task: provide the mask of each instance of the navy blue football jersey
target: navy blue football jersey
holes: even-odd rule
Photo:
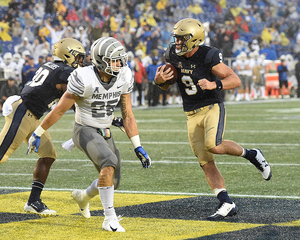
[[[57,89],[56,86],[58,84],[67,84],[69,75],[75,69],[59,61],[53,62],[48,62],[42,65],[36,72],[32,80],[25,85],[21,93],[21,97],[25,105],[38,119],[42,117],[45,112],[51,107],[53,103],[63,95],[63,91]]]
[[[165,55],[166,61],[170,63],[175,66],[178,74],[177,83],[180,90],[183,101],[183,108],[185,112],[190,111],[212,104],[217,103],[221,103],[223,100],[220,91],[216,90],[202,90],[197,84],[199,79],[205,78],[210,81],[215,81],[219,78],[214,75],[211,71],[212,67],[222,62],[222,55],[221,51],[215,48],[207,46],[200,46],[198,50],[191,58],[187,58],[183,56],[178,56],[175,52],[175,46],[173,45],[166,50]]]

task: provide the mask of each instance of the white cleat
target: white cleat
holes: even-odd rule
[[[255,165],[258,170],[259,170],[263,177],[266,181],[270,180],[272,176],[271,168],[267,161],[265,159],[260,149],[254,148],[255,149],[250,149],[256,151],[257,154],[256,155],[254,159],[250,160],[251,163]]]
[[[90,216],[89,203],[88,201],[84,201],[82,197],[82,192],[84,191],[78,190],[74,190],[71,195],[75,201],[76,201],[79,206],[79,209],[82,216],[86,218],[90,218],[91,214]]]
[[[119,216],[112,219],[106,218],[105,217],[103,224],[102,223],[102,228],[107,231],[118,232],[125,232],[125,229],[120,225],[119,221],[122,220],[121,216]]]
[[[57,212],[55,210],[51,210],[40,200],[41,201],[36,201],[32,203],[29,203],[27,202],[24,207],[24,211],[27,213],[36,214],[40,215],[42,217],[46,217],[54,215],[56,215]]]
[[[233,201],[230,205],[230,203],[223,202],[225,203],[220,204],[218,210],[212,215],[206,218],[209,220],[221,220],[228,216],[231,216],[229,217],[236,215],[238,212],[238,208]]]

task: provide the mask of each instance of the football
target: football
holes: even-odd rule
[[[170,85],[171,85],[175,83],[176,83],[178,76],[177,70],[176,69],[172,64],[169,63],[165,64],[165,67],[164,72],[168,70],[170,67],[173,72],[173,78],[165,82]]]

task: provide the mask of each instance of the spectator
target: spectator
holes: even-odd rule
[[[295,66],[295,73],[298,84],[297,91],[297,98],[300,98],[300,60],[298,55],[298,61]]]
[[[31,55],[33,50],[33,49],[32,45],[29,42],[29,41],[27,37],[25,37],[24,36],[23,41],[22,43],[17,45],[14,47],[14,51],[20,53],[18,54],[22,54],[25,50],[26,52],[26,50],[30,52]]]
[[[15,53],[13,56],[13,60],[16,64],[16,82],[18,86],[21,84],[22,80],[22,71],[25,60],[23,59],[19,53]]]
[[[33,43],[36,38],[35,38],[34,34],[31,30],[29,26],[26,26],[24,31],[23,32],[21,36],[21,39],[24,39],[25,37],[27,38],[29,43]]]
[[[45,0],[45,13],[54,14],[55,12],[55,8],[54,6],[55,0]]]
[[[47,20],[46,22],[45,20],[45,25],[50,32],[51,40],[51,45],[52,45],[59,41],[62,37],[66,30],[66,27],[63,27],[63,30],[61,25],[55,25],[53,29]]]
[[[88,50],[90,46],[90,42],[88,38],[87,29],[85,29],[81,26],[77,29],[76,27],[75,32],[76,32],[75,34],[75,38],[80,41],[83,45],[86,51],[88,51]]]
[[[38,66],[40,67],[41,66],[45,63],[45,59],[43,55],[40,55],[38,59]]]
[[[65,6],[62,2],[62,0],[57,0],[56,4],[55,2],[54,5],[56,12],[57,15],[60,15],[64,17],[66,16],[67,10]]]
[[[0,63],[0,68],[3,70],[4,74],[4,78],[7,79],[10,77],[16,78],[15,77],[18,72],[17,71],[17,67],[16,63],[12,61],[12,56],[11,52],[6,52],[3,56],[3,62]]]
[[[166,50],[168,47],[171,40],[171,38],[170,33],[171,33],[168,29],[167,25],[165,25],[164,28],[161,33],[161,41],[163,49]]]
[[[253,52],[255,51],[258,52],[260,51],[260,47],[258,43],[258,40],[257,39],[253,39],[252,44],[251,42],[251,47],[250,47]]]
[[[23,78],[23,87],[27,82],[31,81],[35,73],[39,66],[38,64],[34,64],[34,58],[31,56],[29,56],[28,61],[28,65],[25,65],[23,69],[23,70],[25,77],[25,82]]]
[[[23,34],[23,30],[22,28],[19,20],[15,20],[17,21],[13,22],[11,27],[12,37],[17,37],[21,38],[22,32]]]
[[[48,54],[46,57],[46,62],[50,62],[53,61],[53,57],[52,54]]]
[[[197,2],[196,4],[192,2],[188,7],[189,12],[195,15],[197,15],[204,12],[203,11],[203,10]],[[192,15],[191,17],[196,17]]]
[[[6,83],[1,87],[0,96],[1,96],[0,103],[0,111],[2,111],[2,107],[7,98],[11,96],[20,94],[19,88],[15,85],[15,78],[13,77],[9,77]]]
[[[9,28],[10,30],[9,23],[10,22],[5,22],[5,21],[3,18],[0,22],[0,39],[3,41],[11,41],[12,39],[11,35],[9,33]]]
[[[290,44],[290,42],[288,38],[287,38],[285,33],[283,31],[280,35],[280,43],[282,46],[286,46]]]
[[[241,52],[243,53],[240,53],[240,58],[236,61],[237,63],[237,73],[241,81],[241,85],[238,90],[238,93],[235,100],[237,101],[244,100],[250,101],[250,88],[251,80],[249,76],[248,71],[252,71],[252,69],[250,69],[250,63],[248,59],[247,60],[247,55],[245,52]]]
[[[277,68],[277,71],[279,75],[279,85],[281,94],[281,98],[284,98],[284,94],[286,90],[289,92],[288,81],[287,76],[288,78],[288,69],[286,65],[285,56],[282,56],[280,57],[281,63]],[[289,93],[288,94],[289,96]]]
[[[26,11],[24,15],[24,21],[25,27],[31,28],[32,26],[33,28],[36,22],[34,18],[32,16],[29,11]]]
[[[161,91],[160,89],[154,82],[155,75],[157,70],[160,65],[158,64],[159,60],[159,59],[158,55],[157,57],[152,57],[152,64],[149,64],[146,69],[148,86],[148,92],[147,96],[148,102],[148,106],[158,106],[159,94]]]
[[[43,19],[45,14],[45,12],[44,5],[41,3],[36,3],[34,6],[33,11],[33,15],[35,19]]]
[[[140,51],[137,51],[135,59],[135,63],[133,67],[134,73],[135,84],[134,85],[133,96],[137,99],[139,103],[139,106],[144,106],[145,104],[145,88],[144,83],[145,85],[146,72],[144,66],[142,62],[142,56],[143,56]],[[133,104],[136,104],[136,101],[134,101]],[[136,98],[137,94],[138,91],[138,97]]]

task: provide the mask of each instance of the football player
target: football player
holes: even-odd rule
[[[125,232],[125,230],[120,224],[113,205],[114,191],[119,186],[121,174],[120,168],[121,164],[120,154],[115,144],[110,128],[113,118],[114,111],[119,102],[122,114],[124,126],[127,134],[133,145],[136,154],[145,169],[151,166],[151,159],[141,145],[136,121],[132,111],[130,92],[132,91],[134,79],[131,71],[127,64],[127,55],[123,46],[117,39],[110,37],[103,37],[95,41],[91,47],[91,57],[93,65],[77,69],[71,73],[66,91],[55,108],[48,114],[37,129],[35,130],[28,143],[28,151],[34,150],[38,152],[41,137],[45,134],[47,129],[53,125],[74,103],[76,107],[75,122],[72,138],[76,147],[85,153],[92,162],[99,173],[99,176],[85,191],[77,190],[72,191],[72,196],[79,206],[81,214],[86,218],[90,218],[89,203],[90,199],[99,194],[104,211],[105,218],[101,228],[108,231]]]
[[[214,158],[214,154],[226,154],[243,157],[249,160],[261,173],[265,180],[270,180],[271,176],[271,170],[262,153],[259,149],[253,149],[249,150],[242,147],[233,141],[223,140],[226,118],[224,105],[220,91],[239,87],[241,83],[240,80],[233,70],[224,64],[221,51],[215,48],[203,45],[205,34],[205,29],[202,23],[197,20],[187,18],[176,23],[171,33],[175,40],[166,51],[165,56],[167,61],[176,67],[178,75],[177,83],[181,93],[183,101],[183,108],[187,117],[188,134],[191,147],[194,153],[197,157],[198,161],[204,172],[208,183],[216,195],[220,202],[218,209],[214,214],[208,217],[209,220],[219,220],[225,217],[237,214],[238,208],[228,195],[223,178],[215,164]],[[165,90],[170,87],[170,81],[173,77],[173,73],[170,67],[166,72],[163,65],[156,71],[155,83]]]
[[[6,162],[10,155],[21,145],[24,140],[27,143],[34,130],[40,125],[40,119],[43,115],[62,95],[66,89],[69,75],[78,65],[82,63],[85,56],[85,50],[81,43],[75,39],[65,38],[54,44],[53,54],[54,58],[54,62],[47,62],[38,69],[31,82],[25,85],[20,96],[13,96],[7,99],[3,108],[3,115],[5,115],[5,124],[0,134],[0,163]],[[24,211],[44,216],[55,215],[56,211],[50,209],[41,201],[40,196],[47,178],[50,168],[57,156],[57,154],[48,131],[46,131],[41,138],[39,150],[37,153],[39,157],[34,169],[33,174],[32,190],[28,200],[24,207]]]

